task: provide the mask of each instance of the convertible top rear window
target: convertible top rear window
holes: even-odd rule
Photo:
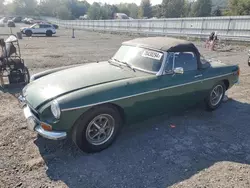
[[[136,68],[150,72],[154,72],[157,73],[160,69],[162,65],[163,55],[163,53],[158,51],[152,50],[147,49],[139,47],[126,45],[122,45],[116,53],[113,58],[118,60],[121,62],[125,62]]]

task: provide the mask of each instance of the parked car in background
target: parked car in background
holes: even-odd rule
[[[68,136],[73,139],[74,143],[83,151],[88,152],[98,152],[108,147],[113,143],[121,128],[125,124],[132,123],[165,113],[177,112],[188,108],[199,102],[204,102],[208,110],[212,111],[220,107],[226,91],[232,87],[238,82],[239,76],[239,67],[236,65],[228,65],[214,61],[208,61],[200,55],[199,51],[193,43],[183,40],[165,37],[151,37],[147,38],[140,38],[124,42],[112,58],[104,62],[92,63],[70,67],[51,69],[47,71],[36,74],[31,78],[31,83],[24,88],[19,99],[24,106],[24,113],[29,122],[28,128],[46,138],[55,140],[64,139]]]
[[[33,24],[43,22],[44,20],[37,18],[24,18],[22,21],[23,23],[33,25]]]
[[[15,22],[11,20],[8,20],[7,25],[9,27],[16,27]]]
[[[45,21],[41,19],[33,19],[34,20],[30,21],[31,24],[40,23]]]
[[[26,19],[25,23],[28,24],[33,25],[31,24],[35,24],[38,20],[36,20],[32,18],[27,18],[29,19]]]
[[[86,14],[82,16],[79,16],[79,20],[88,20],[88,15]]]
[[[21,22],[24,23],[25,23],[25,21],[29,18],[23,18]]]
[[[1,20],[0,18],[0,27],[4,27],[5,25],[3,17]]]
[[[28,24],[32,25],[36,22],[33,21],[36,21],[32,18],[30,18],[27,20]]]
[[[11,20],[16,23],[20,23],[22,21],[22,17],[15,17]]]
[[[48,24],[40,24],[36,23],[29,27],[24,27],[20,28],[20,31],[24,34],[29,37],[33,35],[34,34],[45,34],[47,36],[53,36],[51,35],[56,34],[56,29],[52,26],[54,25]]]
[[[10,19],[7,17],[3,17],[1,20],[4,22],[2,23],[8,23],[6,22]]]
[[[124,13],[115,13],[114,15],[114,19],[129,19],[129,17]]]
[[[25,18],[24,21],[25,24],[30,24],[33,19],[31,18]]]

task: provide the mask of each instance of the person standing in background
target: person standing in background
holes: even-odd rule
[[[208,48],[213,51],[214,49],[215,44],[218,39],[218,35],[217,30],[215,33],[214,31],[212,32],[211,33],[208,38],[208,40],[206,40],[205,47],[206,48]]]

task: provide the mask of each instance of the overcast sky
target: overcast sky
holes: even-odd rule
[[[87,0],[88,2],[92,4],[94,2],[99,2],[111,4],[127,3],[136,3],[138,5],[140,4],[141,0]],[[151,0],[151,4],[156,5],[154,4],[159,4],[163,1],[161,0]]]
[[[127,3],[136,3],[138,5],[140,4],[141,0],[87,0],[88,2],[92,4],[94,2],[98,2],[112,4]],[[151,4],[156,5],[154,4],[159,4],[163,1],[161,0],[151,0]],[[10,2],[13,0],[6,0],[6,2]]]

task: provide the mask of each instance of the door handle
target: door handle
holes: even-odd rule
[[[198,78],[203,76],[201,73],[200,75],[196,75],[195,78]]]

